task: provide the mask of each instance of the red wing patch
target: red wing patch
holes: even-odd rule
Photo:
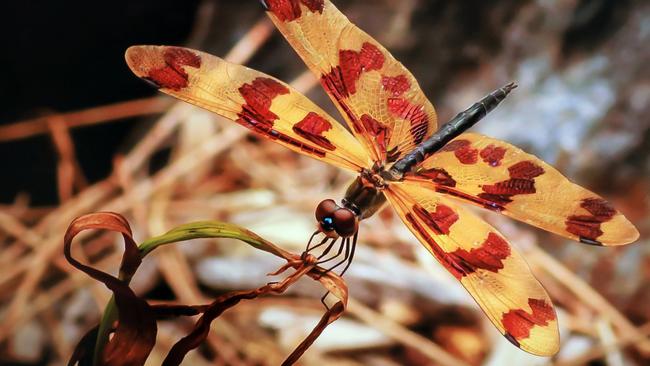
[[[467,165],[476,163],[478,158],[478,150],[472,147],[470,141],[461,139],[452,141],[439,150],[441,152],[451,152],[453,151],[457,159],[463,164]]]
[[[365,71],[378,70],[382,68],[385,61],[385,57],[378,47],[368,42],[364,42],[360,51],[353,57],[358,57],[358,63],[361,67],[361,71]],[[354,51],[347,51],[351,53]]]
[[[457,183],[449,173],[445,169],[439,168],[434,168],[430,169],[423,169],[416,172],[415,174],[411,173],[407,173],[407,176],[415,176],[429,180],[439,185],[450,187],[455,187]]]
[[[410,121],[411,125],[410,132],[416,145],[421,143],[426,135],[428,129],[429,121],[428,117],[424,111],[423,106],[410,103],[408,100],[401,98],[389,98],[387,102],[388,106],[388,110],[395,116]]]
[[[488,163],[492,167],[496,167],[500,165],[501,161],[504,157],[506,152],[506,149],[502,147],[496,146],[493,144],[491,144],[481,150],[480,155],[484,162]]]
[[[242,106],[242,111],[240,114],[240,118],[252,125],[262,124],[272,126],[274,121],[278,119],[277,115],[270,111],[270,109],[273,99],[279,95],[289,94],[289,89],[274,80],[267,78],[260,77],[253,80],[251,84],[245,84],[239,88],[239,92],[245,100],[246,104]]]
[[[601,198],[587,198],[582,201],[581,207],[585,209],[589,212],[595,217],[604,221],[611,219],[617,212],[615,208],[607,201]]]
[[[240,93],[246,102],[242,107],[242,111],[238,114],[239,118],[236,121],[240,124],[274,140],[279,140],[299,148],[306,153],[322,157],[326,155],[325,151],[316,148],[308,145],[288,135],[273,129],[273,123],[279,118],[276,114],[270,111],[271,106],[274,98],[280,95],[288,94],[290,92],[288,88],[273,79],[262,77],[258,77],[249,84],[245,84],[238,89]],[[314,123],[310,126],[315,128]]]
[[[431,250],[431,251],[436,258],[452,275],[458,279],[462,278],[465,275],[471,272],[466,272],[448,253],[443,250],[427,232],[426,230],[414,216],[410,213],[406,213],[404,217],[411,225],[422,237],[427,242],[425,243]]]
[[[616,211],[610,203],[601,198],[588,198],[583,200],[580,206],[588,211],[591,215],[573,215],[568,217],[565,223],[567,231],[578,236],[583,243],[595,245],[602,245],[596,239],[604,233],[600,227],[602,223],[611,220],[616,213]]]
[[[322,13],[324,6],[323,0],[262,0],[263,5],[280,20],[284,22],[291,21],[299,18],[302,14],[300,3],[304,5],[312,12]]]
[[[359,79],[362,73],[367,71],[378,70],[383,66],[385,60],[384,56],[378,48],[369,42],[365,42],[360,51],[348,50],[339,50],[339,66],[333,68],[329,73],[322,76],[321,81],[323,87],[331,93],[338,101],[356,93],[356,83]]]
[[[437,204],[435,212],[430,212],[418,205],[414,205],[413,209],[419,218],[423,221],[438,235],[448,235],[450,231],[450,227],[458,220],[459,216],[454,210],[449,207],[442,204]]]
[[[163,57],[166,66],[150,70],[146,78],[156,84],[156,86],[177,91],[188,86],[188,75],[183,68],[185,66],[196,68],[201,67],[201,61],[200,57],[187,49],[176,47],[170,47],[165,50]]]
[[[335,146],[325,137],[322,134],[332,128],[330,122],[314,112],[310,112],[305,118],[295,125],[292,128],[295,133],[304,138],[315,143],[324,148],[331,151],[335,150]]]
[[[390,92],[394,97],[400,96],[410,89],[411,85],[406,76],[402,75],[399,75],[394,77],[384,76],[382,77],[381,82],[384,88]]]
[[[459,280],[481,268],[495,273],[504,268],[503,260],[510,256],[510,248],[507,242],[497,234],[490,232],[485,240],[480,247],[469,250],[459,249],[449,253],[444,251],[427,232],[425,228],[415,218],[411,213],[407,213],[405,217],[415,230],[425,239],[433,254],[444,267],[455,277]],[[422,214],[417,213],[419,217]]]
[[[515,164],[508,168],[509,173],[512,179],[513,178],[532,179],[543,174],[545,172],[543,168],[530,161],[522,161]]]
[[[529,338],[531,329],[535,326],[546,326],[548,323],[556,318],[555,313],[551,305],[547,304],[543,299],[536,299],[530,298],[528,302],[532,312],[530,313],[522,309],[514,309],[504,314],[501,320],[506,332],[506,338],[519,347],[519,340]]]
[[[485,185],[481,187],[485,193],[478,195],[483,198],[491,198],[492,200],[502,204],[506,204],[512,202],[511,197],[518,194],[531,194],[536,192],[534,184],[534,180],[530,179],[512,178],[511,179],[491,185]]]
[[[531,194],[536,193],[535,182],[534,178],[544,173],[544,169],[532,162],[528,161],[521,161],[508,168],[510,179],[490,185],[483,185],[481,189],[485,192],[478,195],[481,198],[495,203],[501,206],[504,206],[511,202],[513,196],[521,194]]]
[[[462,269],[462,273],[468,274],[480,269],[488,270],[495,273],[504,268],[503,260],[510,256],[510,248],[507,242],[497,234],[490,232],[485,240],[480,247],[474,248],[469,251],[462,249],[458,249],[448,255],[457,258],[455,262],[459,264]]]

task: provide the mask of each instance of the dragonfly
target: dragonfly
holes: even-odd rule
[[[171,96],[206,109],[234,121],[261,136],[297,152],[356,173],[340,204],[330,198],[320,202],[315,211],[318,230],[326,239],[306,251],[327,243],[327,252],[339,238],[338,255],[345,249],[346,270],[354,255],[360,222],[371,216],[388,203],[419,241],[467,290],[497,329],[513,344],[526,352],[543,356],[554,355],[559,349],[557,317],[550,297],[533,275],[524,259],[499,232],[465,207],[466,203],[494,211],[565,237],[590,245],[611,246],[631,243],[639,237],[637,229],[605,199],[571,182],[550,165],[506,142],[466,131],[502,102],[516,85],[509,84],[490,93],[438,129],[436,113],[412,74],[379,43],[352,23],[329,0],[261,0],[272,21],[319,81],[346,121],[347,129],[306,97],[276,78],[197,50],[172,46],[132,46],[126,51],[125,60],[135,74]]]

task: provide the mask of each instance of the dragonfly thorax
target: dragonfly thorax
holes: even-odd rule
[[[383,179],[378,171],[368,171],[364,170],[349,186],[342,201],[343,206],[353,211],[360,220],[370,217],[381,208],[386,201],[383,191],[386,185]]]
[[[361,183],[366,187],[370,188],[374,188],[376,190],[383,190],[387,185],[383,176],[385,173],[383,166],[375,166],[372,170],[366,169],[362,170],[360,174]]]

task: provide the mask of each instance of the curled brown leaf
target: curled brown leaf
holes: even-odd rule
[[[105,348],[99,363],[107,365],[143,365],[155,343],[157,328],[155,316],[147,302],[135,295],[126,282],[104,272],[83,264],[72,257],[71,250],[72,241],[76,235],[85,230],[95,229],[115,231],[121,233],[124,239],[125,249],[120,268],[120,273],[127,278],[131,277],[141,262],[139,251],[132,237],[131,230],[127,221],[119,214],[107,212],[100,212],[77,217],[70,225],[64,236],[64,253],[66,258],[73,266],[106,285],[113,292],[119,315],[119,320],[114,335]]]

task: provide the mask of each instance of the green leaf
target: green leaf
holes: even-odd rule
[[[151,238],[139,245],[143,257],[160,246],[181,241],[200,238],[231,238],[240,240],[256,248],[286,259],[291,259],[294,257],[291,253],[280,248],[251,232],[234,224],[225,223],[216,221],[202,221],[198,222],[185,224],[173,229],[162,235]]]

